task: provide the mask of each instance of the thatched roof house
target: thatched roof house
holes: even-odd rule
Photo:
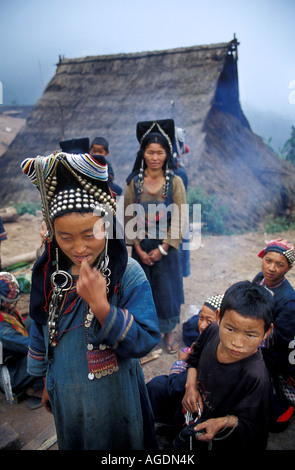
[[[91,139],[99,135],[109,139],[111,160],[115,171],[115,181],[125,187],[125,179],[132,167],[138,147],[135,134],[136,123],[141,120],[174,118],[177,126],[186,129],[186,142],[191,150],[186,162],[190,186],[201,186],[206,194],[216,194],[227,208],[227,221],[230,228],[245,228],[254,226],[268,213],[283,211],[295,202],[295,168],[289,164],[280,160],[252,131],[240,107],[237,70],[237,40],[226,43],[141,53],[87,57],[76,59],[60,59],[55,75],[48,85],[43,95],[33,108],[24,128],[20,131],[6,152],[0,159],[1,183],[0,192],[1,206],[13,200],[30,200],[38,198],[38,193],[20,172],[20,163],[25,157],[48,154],[59,147],[59,140],[87,136]]]

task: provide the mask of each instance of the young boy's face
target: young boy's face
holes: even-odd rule
[[[220,362],[228,363],[235,362],[246,358],[254,354],[257,350],[262,340],[268,335],[269,331],[265,334],[265,325],[263,320],[249,317],[245,317],[234,310],[226,310],[222,319],[218,320],[220,341],[217,351],[217,357]]]
[[[217,316],[215,312],[210,308],[206,305],[203,305],[201,312],[199,314],[198,322],[198,326],[200,334],[202,333],[202,332],[208,325],[217,320]]]
[[[105,157],[107,156],[109,152],[105,149],[103,145],[99,145],[95,144],[91,146],[90,153],[92,155],[101,155]]]

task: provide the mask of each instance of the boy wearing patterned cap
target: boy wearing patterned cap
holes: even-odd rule
[[[216,314],[220,306],[224,294],[218,294],[210,297],[206,299],[202,308],[198,313],[194,315],[185,322],[184,322],[182,326],[183,340],[187,346],[191,346],[192,343],[196,341],[199,336],[206,327],[213,322],[217,320]]]
[[[275,405],[276,423],[274,430],[278,430],[285,427],[288,423],[293,411],[295,392],[295,365],[291,363],[289,359],[290,353],[290,344],[295,336],[295,291],[285,276],[293,266],[294,260],[294,245],[290,242],[281,238],[278,238],[270,241],[258,255],[262,260],[262,265],[261,272],[255,276],[253,283],[264,285],[273,293],[275,303],[274,312],[273,329],[267,341],[262,348],[264,360],[271,375],[275,392],[274,401]],[[290,393],[286,400],[287,388]]]

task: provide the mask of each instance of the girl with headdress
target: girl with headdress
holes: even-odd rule
[[[83,154],[74,155],[61,152],[50,156],[24,160],[22,170],[39,189],[41,197],[43,214],[48,230],[45,251],[33,267],[30,312],[32,323],[28,359],[28,369],[31,374],[46,377],[46,386],[42,401],[54,414],[59,449],[109,450],[148,449],[154,448],[154,440],[151,409],[139,360],[157,344],[160,338],[156,313],[149,284],[140,266],[133,259],[128,259],[126,247],[116,219],[116,204],[107,186],[108,174],[104,158]]]
[[[140,146],[132,172],[127,179],[124,201],[125,207],[125,230],[126,242],[132,245],[132,257],[140,263],[144,270],[151,285],[159,322],[160,331],[164,334],[164,341],[168,353],[177,353],[178,347],[172,331],[180,320],[180,308],[183,301],[183,294],[180,243],[186,231],[186,223],[187,211],[183,209],[186,202],[186,197],[184,185],[180,177],[174,175],[173,170],[174,166],[172,154],[175,127],[172,119],[166,120],[141,122],[137,123],[137,136]],[[135,219],[135,232],[133,222]]]

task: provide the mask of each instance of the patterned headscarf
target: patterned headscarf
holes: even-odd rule
[[[11,273],[7,272],[0,272],[0,297],[1,301],[4,301],[8,303],[13,303],[18,301],[19,297],[19,285],[15,277]]]
[[[280,238],[272,240],[266,246],[258,255],[258,257],[263,258],[266,253],[271,251],[279,253],[285,256],[290,266],[294,263],[295,256],[294,251],[294,245],[290,242],[281,238]]]
[[[29,336],[27,331],[22,317],[20,313],[15,309],[14,304],[16,304],[19,298],[19,285],[15,277],[11,273],[7,272],[0,272],[0,298],[1,302],[0,315],[0,322],[5,322],[11,325],[13,329],[14,329],[20,333],[24,336]],[[10,307],[8,314],[7,312],[7,306]],[[5,312],[4,310],[5,305]]]

